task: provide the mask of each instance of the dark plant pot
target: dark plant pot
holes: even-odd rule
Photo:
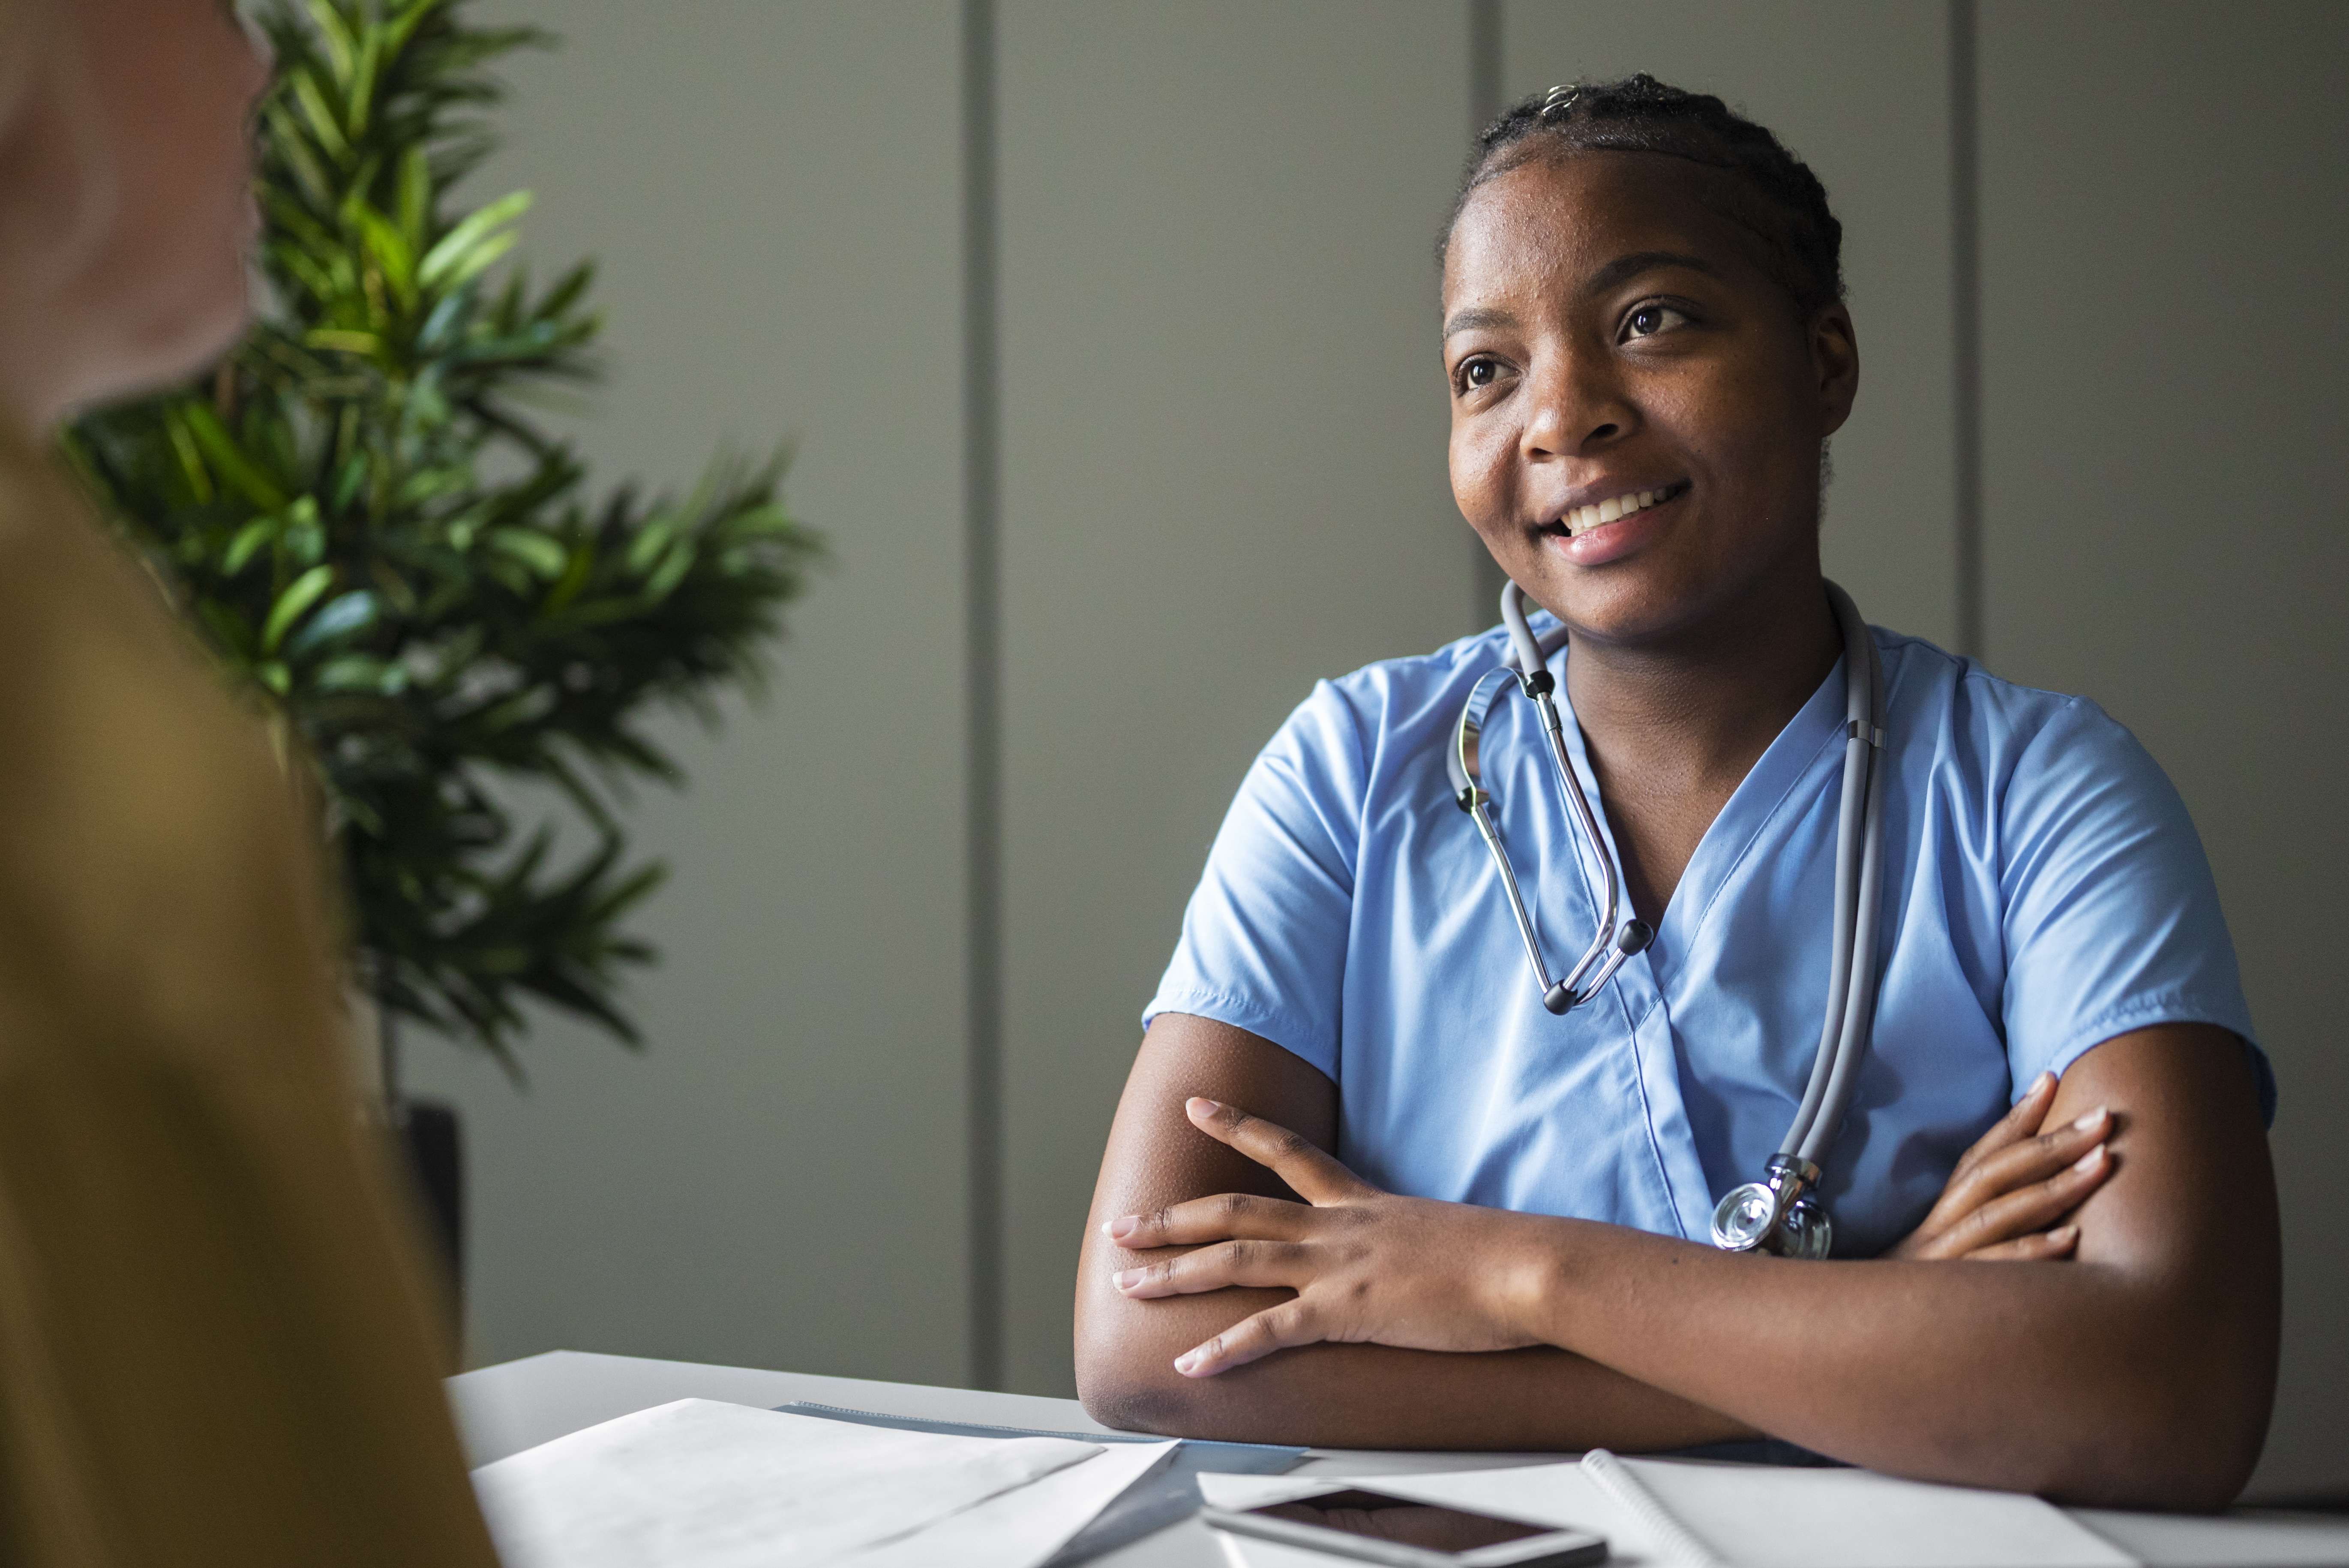
[[[410,1177],[430,1249],[443,1274],[459,1322],[462,1321],[464,1271],[463,1222],[463,1167],[460,1126],[455,1107],[443,1100],[402,1097],[390,1107],[391,1128],[403,1157],[401,1163]]]

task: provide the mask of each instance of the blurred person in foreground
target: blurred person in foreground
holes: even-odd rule
[[[189,374],[232,346],[246,320],[245,251],[254,235],[248,120],[267,67],[222,0],[0,0],[0,1562],[19,1568],[181,1564],[493,1564],[441,1392],[433,1309],[343,1070],[331,940],[315,841],[260,730],[234,712],[160,601],[46,455],[47,435],[73,409]]]

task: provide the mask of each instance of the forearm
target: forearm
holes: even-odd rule
[[[2027,1491],[2075,1501],[2174,1508],[2220,1505],[2235,1495],[2258,1453],[2272,1384],[2271,1345],[2256,1330],[2261,1290],[2197,1295],[2095,1261],[1991,1265],[1880,1262],[1806,1263],[1735,1254],[1609,1226],[1549,1220],[1555,1242],[1529,1286],[1529,1333],[1793,1441],[1870,1468],[1928,1479]]]
[[[2173,1508],[2218,1506],[2232,1499],[2258,1459],[2272,1399],[2279,1326],[2280,1250],[2271,1177],[2239,1043],[2207,1026],[2170,1026],[2116,1038],[2085,1055],[2064,1075],[2052,1113],[2060,1121],[2108,1106],[2116,1172],[2078,1210],[2079,1248],[2073,1261],[1990,1264],[1895,1262],[1807,1263],[1738,1255],[1599,1224],[1524,1217],[1548,1238],[1510,1287],[1538,1318],[1526,1332],[1835,1457],[1912,1476],[2032,1491],[2075,1501]]]
[[[1578,1357],[1543,1347],[1485,1354],[1442,1354],[1366,1344],[1313,1345],[1214,1378],[1185,1378],[1173,1368],[1174,1358],[1289,1293],[1237,1289],[1153,1302],[1126,1298],[1109,1283],[1113,1273],[1151,1258],[1178,1255],[1179,1247],[1135,1253],[1112,1243],[1102,1228],[1110,1219],[1216,1193],[1288,1194],[1277,1177],[1192,1127],[1183,1108],[1186,1095],[1216,1095],[1268,1111],[1325,1150],[1336,1141],[1338,1101],[1333,1082],[1290,1053],[1234,1026],[1173,1013],[1152,1024],[1113,1128],[1081,1253],[1075,1299],[1077,1383],[1090,1412],[1110,1424],[1180,1435],[1347,1447],[1549,1451],[1599,1445],[1649,1450],[1752,1436],[1744,1426]]]
[[[1173,1358],[1287,1293],[1231,1290],[1159,1301],[1092,1300],[1081,1308],[1076,1357],[1080,1392],[1090,1412],[1108,1424],[1170,1435],[1341,1448],[1558,1451],[1601,1446],[1646,1452],[1758,1435],[1740,1422],[1583,1357],[1547,1346],[1474,1354],[1446,1354],[1363,1344],[1307,1346],[1208,1379],[1185,1378],[1173,1370]]]

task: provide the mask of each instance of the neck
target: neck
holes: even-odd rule
[[[1818,687],[1843,652],[1840,633],[1814,559],[1723,614],[1667,638],[1634,643],[1572,634],[1566,681],[1578,721],[1601,774],[1626,767],[1644,776],[1701,787],[1723,780],[1732,789]]]

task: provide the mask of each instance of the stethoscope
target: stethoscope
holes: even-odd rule
[[[1485,674],[1470,692],[1445,761],[1457,805],[1471,817],[1495,861],[1545,1008],[1560,1016],[1591,999],[1654,934],[1635,917],[1618,924],[1619,877],[1569,758],[1547,661],[1568,638],[1563,626],[1537,640],[1526,622],[1521,589],[1512,581],[1503,590],[1499,605],[1514,650],[1512,662]],[[1877,908],[1881,882],[1884,704],[1880,655],[1850,597],[1831,581],[1825,584],[1846,648],[1847,723],[1835,878],[1835,918],[1826,1006],[1817,1051],[1803,1099],[1779,1150],[1766,1161],[1764,1180],[1739,1186],[1722,1199],[1712,1219],[1712,1240],[1725,1251],[1764,1250],[1795,1257],[1824,1258],[1832,1245],[1832,1222],[1817,1198],[1822,1158],[1842,1121],[1866,1046],[1875,1004]],[[1515,872],[1489,808],[1494,801],[1480,768],[1480,740],[1493,701],[1513,685],[1535,703],[1562,797],[1599,872],[1601,911],[1592,940],[1572,970],[1553,983]]]

